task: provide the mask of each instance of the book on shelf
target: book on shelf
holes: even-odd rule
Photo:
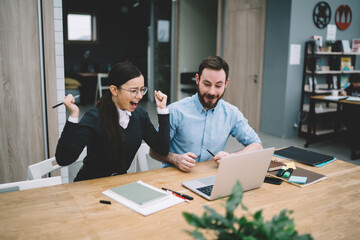
[[[319,89],[318,88],[317,81],[316,77],[313,78],[312,76],[308,76],[309,90],[312,91],[314,87],[315,90]]]
[[[350,84],[349,77],[349,75],[344,75],[340,76],[340,88],[343,89],[347,88]]]
[[[129,208],[145,216],[180,203],[185,201],[184,200],[176,196],[169,194],[164,191],[154,187],[141,181],[134,182],[109,189],[102,193],[107,196]]]
[[[345,52],[351,52],[349,40],[342,40],[343,50],[343,52],[347,53]]]
[[[353,39],[352,42],[352,51],[358,53],[360,53],[360,39]]]
[[[307,70],[312,72],[315,71],[321,71],[322,69],[322,63],[320,58],[314,57],[310,57],[309,59],[308,68]]]
[[[333,89],[338,89],[338,80],[336,75],[333,75],[332,78],[332,83]]]
[[[292,182],[288,180],[291,178],[287,178],[282,176],[280,177],[276,175],[278,171],[277,170],[275,171],[268,172],[268,176],[269,175],[276,178],[281,179],[289,183],[299,187],[305,187],[310,185],[321,181],[327,179],[327,176],[308,170],[305,169],[300,167],[296,167],[291,174],[291,176],[304,177],[306,177],[306,181],[307,182],[303,183]]]
[[[351,57],[341,57],[341,70],[344,71],[348,71],[352,70],[351,61]]]

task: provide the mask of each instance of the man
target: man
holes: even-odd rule
[[[165,156],[159,155],[151,150],[150,155],[154,158],[163,162],[163,167],[176,166],[181,170],[185,172],[190,172],[195,166],[197,162],[212,160],[220,165],[220,159],[231,154],[224,151],[227,142],[230,135],[234,137],[245,146],[240,152],[253,151],[262,149],[261,141],[255,131],[249,126],[248,122],[238,108],[221,99],[222,98],[229,83],[229,65],[221,58],[216,56],[212,56],[204,59],[200,64],[198,72],[196,75],[197,93],[190,97],[185,98],[168,106],[170,113],[170,138],[171,142],[169,154]],[[212,152],[215,156],[211,156]]]

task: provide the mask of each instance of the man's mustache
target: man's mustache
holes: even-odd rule
[[[216,95],[212,95],[206,94],[205,96],[209,99],[214,99],[218,96]]]

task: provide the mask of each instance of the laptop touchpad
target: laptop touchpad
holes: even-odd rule
[[[212,176],[206,178],[204,178],[197,180],[204,184],[207,185],[213,185],[215,182],[216,175]]]

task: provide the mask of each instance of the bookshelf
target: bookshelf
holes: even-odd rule
[[[316,95],[331,95],[334,89],[340,91],[341,87],[341,80],[350,75],[356,73],[360,73],[360,70],[355,68],[356,59],[360,54],[356,52],[328,52],[316,51],[316,45],[315,41],[307,41],[305,44],[305,48],[302,84],[300,108],[298,131],[298,135],[305,138],[307,131],[307,118],[309,110],[309,97]],[[316,107],[315,110],[317,120],[318,118],[315,135],[330,134],[334,132],[334,122],[337,106],[335,103],[325,103]],[[346,57],[351,59],[351,66],[355,66],[348,70],[341,70],[341,60]]]

